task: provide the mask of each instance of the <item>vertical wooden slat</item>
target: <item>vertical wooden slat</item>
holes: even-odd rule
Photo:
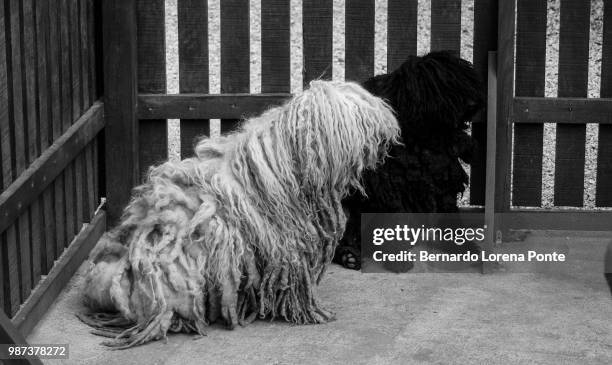
[[[13,165],[13,180],[17,178],[26,168],[28,162],[28,145],[29,147],[27,120],[26,87],[24,77],[25,72],[24,68],[22,43],[23,39],[23,11],[21,1],[11,0],[5,3],[8,7],[6,22],[7,34],[10,34],[10,47],[7,41],[7,49],[10,56],[8,60],[8,83],[11,87],[9,95],[12,100],[9,110],[9,118],[13,121],[12,125]],[[16,266],[9,268],[9,277],[11,289],[11,301],[10,310],[12,315],[21,302],[29,295],[31,277],[30,272],[31,268],[29,260],[30,256],[29,220],[26,213],[18,218],[14,226],[7,231],[9,250],[8,254],[9,260],[9,266]]]
[[[305,87],[311,81],[315,79],[332,79],[333,27],[333,0],[303,0],[302,12],[303,28],[303,82]]]
[[[166,93],[165,57],[165,9],[164,0],[137,0],[138,46],[138,92],[143,93]],[[139,125],[139,161],[142,177],[150,166],[167,159],[167,120],[140,120]]]
[[[62,113],[62,93],[64,89],[62,85],[63,79],[61,73],[62,69],[62,65],[61,26],[60,8],[57,3],[55,6],[49,6],[48,22],[50,27],[47,40],[48,66],[48,72],[49,102],[51,106],[51,114],[52,142],[61,136],[63,132]],[[46,208],[48,212],[51,211],[53,215],[53,219],[49,224],[54,225],[53,229],[54,235],[53,247],[54,251],[52,256],[48,254],[51,247],[48,248],[47,261],[48,269],[52,265],[55,258],[59,257],[63,251],[66,233],[65,220],[65,216],[64,179],[61,173],[53,183],[50,188],[51,192],[50,206]]]
[[[396,69],[411,55],[416,55],[417,51],[417,10],[418,0],[388,0],[387,29],[387,69],[390,72]]]
[[[30,211],[30,226],[31,234],[30,232],[31,251],[30,255],[31,259],[31,272],[32,288],[34,288],[40,280],[42,267],[41,268],[42,253],[45,249],[45,244],[43,232],[44,228],[42,225],[42,216],[43,212],[42,208],[42,197],[39,197],[32,203]]]
[[[22,4],[23,20],[23,40],[22,44],[25,72],[25,95],[28,130],[28,166],[40,155],[41,133],[40,115],[38,108],[39,101],[37,85],[38,79],[37,73],[38,69],[37,57],[36,26],[35,10],[33,0],[24,0]],[[31,288],[35,286],[40,277],[41,239],[41,224],[40,220],[41,210],[40,200],[36,199],[31,205],[23,224],[27,233],[21,232],[28,241],[22,241],[23,255],[27,256],[26,262],[30,264],[28,275],[31,282],[25,282],[26,286],[23,292],[29,294]]]
[[[178,0],[179,62],[179,92],[184,93],[209,93],[208,67],[208,47],[207,2],[203,0]],[[180,123],[181,151],[181,158],[191,157],[194,152],[194,143],[198,136],[209,135],[209,120],[205,119],[193,120],[182,119]]]
[[[596,205],[599,207],[612,207],[612,125],[604,124],[599,124],[598,148],[598,152],[596,186]],[[612,97],[612,6],[609,2],[604,5],[603,34],[602,56],[601,73],[601,82],[600,95],[603,99]]]
[[[488,60],[488,52],[497,49],[497,1],[493,0],[475,0],[474,5],[474,36],[473,61],[475,69],[479,74],[484,86],[488,84],[487,80],[488,76],[487,68]],[[472,126],[472,135],[477,144],[477,148],[476,153],[471,164],[470,185],[470,203],[473,205],[483,205],[485,198],[485,191],[486,187],[485,178],[485,165],[487,148],[486,135],[486,118],[487,112],[483,111],[477,115]]]
[[[91,102],[95,101],[98,97],[98,89],[99,85],[102,85],[102,78],[98,79],[98,75],[101,74],[102,67],[98,67],[98,63],[97,59],[103,55],[101,51],[102,47],[101,40],[102,38],[100,25],[102,22],[101,16],[102,14],[99,8],[101,3],[98,0],[94,5],[94,0],[85,0],[87,9],[87,28],[90,45],[89,49],[88,79],[90,89],[89,92],[91,96]],[[96,19],[96,14],[99,17]]]
[[[68,12],[70,35],[69,39],[70,47],[71,67],[72,117],[71,124],[79,118],[83,110],[83,100],[81,74],[81,56],[79,8],[79,0],[69,0],[68,7]],[[81,196],[82,172],[78,163],[80,156],[76,156],[72,163],[68,166],[71,174],[69,184],[71,188],[71,193],[74,204],[67,209],[72,210],[72,217],[73,225],[71,230],[72,234],[67,245],[71,242],[74,237],[80,230],[82,223],[82,203]]]
[[[69,7],[70,31],[71,66],[73,113],[73,122],[78,119],[85,109],[84,108],[85,99],[83,95],[82,64],[82,57],[80,7],[80,0],[70,0]],[[74,223],[73,231],[75,235],[79,232],[84,221],[83,204],[83,178],[84,171],[82,162],[83,156],[82,153],[75,157],[73,161],[70,165],[73,175],[72,181],[73,187],[72,194],[74,198]]]
[[[39,133],[40,129],[37,105],[37,68],[35,14],[33,0],[22,0],[22,39],[21,43],[23,54],[24,95],[27,125],[27,163],[28,167],[40,154],[40,138]],[[25,300],[40,276],[40,223],[39,219],[40,207],[38,200],[35,200],[25,214],[20,219],[20,226],[22,239],[20,243],[22,247],[22,263],[25,267],[26,275],[29,279],[22,282],[23,301]]]
[[[4,14],[4,3],[0,5],[0,189],[4,190],[8,184],[5,184],[4,176],[8,173],[10,176],[10,161],[11,149],[9,136],[8,99],[6,62],[6,42],[5,38],[6,32]],[[4,311],[6,303],[10,301],[10,297],[4,293],[9,290],[10,283],[5,274],[5,269],[8,266],[5,260],[4,249],[6,246],[5,234],[0,231],[0,309]]]
[[[168,140],[167,131],[167,125],[166,120],[141,120],[139,123],[139,164],[141,167],[140,180],[141,182],[150,167],[164,162],[167,158],[167,144]]]
[[[50,28],[47,41],[47,50],[49,57],[48,61],[49,65],[48,70],[49,78],[48,82],[49,86],[49,102],[51,105],[52,141],[56,140],[62,133],[61,102],[61,96],[62,88],[60,75],[61,71],[60,32],[60,22],[58,5],[49,7],[48,19]]]
[[[10,34],[10,46],[7,48],[10,54],[7,72],[8,72],[8,82],[11,86],[9,95],[12,100],[10,107],[10,120],[12,120],[13,158],[13,175],[12,180],[16,179],[25,169],[26,163],[27,152],[26,148],[28,144],[25,133],[27,132],[24,111],[22,70],[21,47],[21,2],[18,0],[10,0],[9,13],[11,15],[6,18],[7,22],[7,34]]]
[[[9,186],[12,180],[13,170],[12,159],[11,120],[9,115],[10,103],[12,102],[9,97],[11,86],[9,82],[8,68],[7,50],[10,46],[10,21],[8,18],[11,12],[5,12],[5,8],[6,2],[0,5],[0,151],[2,162],[0,169],[2,176],[0,180],[0,185],[4,190]],[[2,305],[2,309],[9,317],[12,313],[11,306],[15,296],[14,292],[16,286],[18,289],[18,278],[14,275],[16,266],[15,264],[11,265],[11,258],[10,254],[13,250],[9,239],[12,227],[5,232],[0,232],[0,270],[2,273]]]
[[[105,135],[102,135],[92,141],[92,153],[93,175],[93,181],[94,187],[93,191],[94,209],[100,204],[101,193],[105,191],[105,182],[109,180],[106,178],[107,174],[105,167],[104,160],[106,153],[104,146]],[[109,192],[106,192],[106,196],[108,196]]]
[[[50,82],[51,55],[49,51],[50,44],[49,1],[35,1],[36,26],[37,64],[38,83],[37,81],[38,97],[38,110],[40,133],[40,150],[43,151],[53,143],[53,134],[52,95],[50,95]],[[47,274],[51,268],[55,257],[55,222],[52,185],[43,192],[40,202],[40,213],[39,217],[40,229],[40,274]]]
[[[137,0],[138,52],[138,82],[139,92],[144,93],[166,93],[165,57],[165,11],[164,0]]]
[[[475,153],[471,162],[470,179],[470,205],[484,205],[484,195],[486,187],[486,165],[487,141],[486,122],[482,121],[483,122],[473,123],[471,132],[472,136],[476,142],[476,146]],[[479,113],[479,119],[486,113]]]
[[[442,50],[449,50],[459,52],[460,48],[461,34],[461,0],[431,0],[431,51]]]
[[[111,226],[118,220],[125,205],[129,201],[131,189],[139,179],[138,154],[138,124],[136,118],[137,93],[136,82],[137,59],[136,30],[136,0],[108,0],[102,2],[102,9],[104,49],[104,85],[105,107],[105,140],[113,142],[113,148],[105,149],[105,156],[106,185],[113,188],[106,192],[108,200],[108,221]]]
[[[346,3],[345,38],[345,80],[363,81],[373,76],[374,72],[374,14],[375,4],[374,0],[354,0]]]
[[[516,62],[516,96],[544,96],[545,61],[547,6],[546,0],[535,0],[531,1],[518,1],[517,6]],[[539,124],[519,124],[514,124],[514,141],[513,202],[514,206],[532,206],[537,207],[541,206],[542,180],[543,125]]]
[[[35,118],[36,133],[35,144],[37,158],[44,150],[48,144],[48,122],[47,114],[43,113],[47,111],[46,96],[46,78],[42,84],[40,81],[42,77],[40,59],[46,59],[43,45],[45,40],[41,36],[41,18],[45,18],[45,14],[39,1],[24,2],[24,16],[28,19],[25,23],[30,29],[32,41],[32,48],[31,52],[26,52],[27,57],[29,54],[30,62],[26,61],[30,70],[31,83],[33,87],[31,88],[32,96],[34,103],[28,108],[31,112],[32,118]],[[32,289],[36,286],[40,279],[43,268],[43,260],[46,247],[43,216],[44,212],[43,196],[41,195],[32,203],[30,211],[31,246],[31,267]],[[26,16],[31,12],[31,18]],[[30,5],[32,8],[26,11]],[[32,141],[32,134],[30,138]]]
[[[290,21],[290,0],[262,0],[261,5],[261,52],[262,64],[261,89],[263,93],[280,92],[290,92],[290,35],[289,31]]]
[[[11,119],[9,115],[10,103],[9,95],[11,87],[9,83],[9,76],[7,72],[7,54],[6,50],[10,43],[10,39],[7,39],[8,32],[6,30],[6,24],[4,4],[0,4],[0,154],[1,158],[0,173],[0,186],[4,189],[8,187],[12,180],[12,159],[11,124]]]
[[[54,185],[55,198],[54,201],[55,223],[56,237],[56,258],[60,256],[63,251],[66,240],[66,236],[67,232],[66,227],[66,205],[64,200],[61,199],[64,197],[64,175],[60,174],[56,179],[53,185]]]
[[[52,144],[52,128],[49,98],[48,68],[49,64],[48,59],[47,45],[49,41],[49,25],[48,21],[49,3],[46,1],[35,1],[36,25],[36,53],[37,67],[37,98],[39,125],[40,130],[39,134],[40,152],[44,151],[48,146]]]
[[[238,0],[227,0],[221,2],[220,6],[221,22],[220,28],[221,36],[221,44],[220,48],[221,58],[221,93],[248,93],[250,81],[249,78],[249,51],[250,47],[249,34],[249,2]],[[225,119],[221,121],[221,133],[226,133],[235,129],[239,125],[239,120],[231,120]]]
[[[25,301],[29,295],[32,287],[31,280],[31,247],[29,217],[30,213],[30,209],[29,209],[21,215],[17,220],[18,238],[18,252],[20,276],[21,300],[21,304]]]
[[[557,124],[556,145],[555,174],[554,203],[557,206],[568,206],[583,207],[584,173],[586,124]]]
[[[505,118],[498,118],[498,94],[497,71],[499,69],[498,54],[509,51],[507,50],[491,51],[488,55],[487,98],[488,107],[487,111],[486,136],[487,150],[496,152],[486,156],[486,186],[485,191],[484,214],[485,239],[481,247],[482,250],[491,250],[495,243],[500,221],[495,218],[499,217],[498,212],[503,211],[505,207],[499,205],[500,201],[504,204],[506,203],[498,197],[506,191],[497,191],[498,188],[503,187],[508,178],[498,182],[499,172],[499,167],[496,162],[498,158],[503,156],[506,161],[508,157],[503,152],[509,145],[505,139],[500,140],[501,145],[497,145],[498,125],[504,125],[508,128]],[[508,36],[507,32],[511,31],[511,38],[515,30],[506,28],[507,22],[501,19],[500,24],[504,26],[503,30],[500,26],[500,38]],[[482,262],[481,273],[486,273],[490,272],[492,268],[490,263],[486,262]],[[502,156],[498,154],[498,150],[502,152]],[[504,101],[511,100],[511,96]],[[511,8],[514,13],[514,5]]]
[[[58,7],[60,48],[61,63],[60,67],[61,91],[61,109],[62,131],[65,132],[71,125],[74,119],[74,111],[72,79],[72,59],[70,17],[70,11],[69,0],[61,0]],[[58,246],[67,247],[73,238],[76,224],[74,213],[75,206],[74,193],[74,171],[72,166],[68,165],[62,174],[63,185],[64,201],[56,201],[56,205],[63,205],[63,211],[65,215],[65,241],[58,242]]]
[[[59,22],[60,60],[61,98],[62,121],[63,131],[67,130],[72,123],[73,116],[72,95],[72,84],[71,75],[72,71],[71,64],[70,36],[68,0],[59,0],[58,11]]]
[[[79,7],[79,0],[69,0],[69,7],[68,11],[69,27],[70,32],[69,36],[71,61],[72,99],[73,111],[71,124],[79,118],[83,110],[83,104],[81,74],[81,57],[80,32]]]
[[[510,119],[514,90],[515,33],[516,29],[515,19],[516,5],[514,1],[499,2],[498,15],[498,52],[489,54],[488,94],[487,100],[492,109],[487,110],[487,125],[496,124],[487,129],[487,145],[490,155],[495,157],[487,160],[487,167],[495,171],[487,171],[487,185],[485,195],[485,219],[487,226],[485,248],[491,246],[502,233],[502,213],[510,211],[510,177],[512,146],[511,147],[512,135]],[[484,262],[482,268],[483,274],[492,271],[492,265]],[[494,176],[494,181],[490,181],[489,176]]]
[[[27,131],[28,140],[27,143],[27,166],[39,155],[38,130],[39,132],[37,109],[36,80],[37,78],[36,55],[34,12],[32,0],[23,0],[22,5],[23,27],[22,46],[23,52],[24,98],[26,109]]]
[[[76,212],[76,217],[77,225],[75,233],[78,233],[81,229],[84,222],[87,221],[85,211],[87,208],[86,204],[86,200],[84,196],[84,183],[86,180],[85,172],[84,156],[84,151],[83,149],[75,159],[73,163],[75,171],[75,188]]]
[[[75,178],[74,163],[69,163],[66,167],[62,174],[64,178],[65,210],[66,218],[66,239],[63,244],[66,248],[70,244],[76,233],[77,220],[76,213]]]
[[[3,255],[6,261],[6,266],[4,266],[4,276],[8,285],[8,291],[5,285],[5,296],[8,300],[5,303],[5,311],[8,316],[14,315],[18,310],[20,303],[20,291],[19,268],[18,247],[17,230],[15,224],[9,228],[3,234],[5,238],[3,246]]]
[[[41,254],[44,258],[42,272],[43,274],[47,274],[52,268],[57,250],[57,241],[55,233],[56,228],[54,210],[53,189],[53,185],[50,185],[43,194],[43,209],[44,213],[42,222],[44,229],[45,252]]]
[[[590,17],[590,0],[561,1],[559,52],[558,97],[587,97],[587,90],[589,47]],[[555,205],[583,207],[586,124],[558,124],[557,129],[554,200]]]
[[[89,38],[91,43],[89,50],[90,60],[89,64],[90,86],[90,92],[92,96],[92,102],[98,99],[98,97],[104,94],[102,90],[106,79],[103,73],[103,64],[98,61],[105,54],[103,42],[103,6],[102,2],[94,0],[87,0],[87,8]],[[100,202],[99,198],[100,194],[109,195],[105,190],[107,179],[107,173],[105,161],[107,154],[103,144],[106,138],[106,133],[100,133],[91,143],[91,159],[87,162],[91,161],[92,179],[91,184],[88,180],[88,185],[92,187],[90,198],[92,209],[90,216],[91,219]],[[107,207],[107,222],[112,223],[113,216],[117,213],[117,204],[113,213]],[[133,41],[135,36],[128,32],[124,37],[128,37],[129,41]],[[134,56],[133,63],[136,64],[137,60],[135,45],[134,43]],[[105,113],[107,114],[109,109],[108,105],[108,101],[105,100]],[[133,84],[134,86],[133,94],[135,98],[137,85]],[[130,108],[135,113],[133,103]],[[138,168],[134,168],[134,173],[138,172]],[[102,147],[98,147],[99,140]],[[130,102],[135,103],[135,99]],[[107,206],[111,206],[107,201]],[[129,42],[124,43],[129,45]],[[108,123],[106,129],[108,129]]]
[[[513,206],[526,206],[537,207],[541,205],[541,186],[543,134],[543,129],[541,125],[519,124],[514,124],[514,137],[515,141],[514,152],[513,191]],[[524,181],[531,178],[533,181]]]
[[[596,206],[601,207],[612,207],[612,125],[607,125],[599,124],[598,149],[597,173],[596,200]],[[605,97],[612,97],[612,95],[609,95]],[[603,80],[603,72],[602,74],[602,82]]]
[[[5,297],[5,286],[7,290],[9,284],[7,280],[5,280],[5,273],[4,273],[6,265],[4,257],[4,247],[5,245],[4,234],[0,233],[0,312],[4,311],[5,305],[7,300],[9,299]],[[0,19],[3,12],[4,11],[0,10]],[[0,21],[0,27],[2,24]]]
[[[85,149],[85,167],[86,171],[85,188],[85,193],[87,201],[86,218],[86,222],[90,222],[93,217],[93,213],[97,207],[97,204],[95,198],[96,194],[94,181],[95,177],[94,169],[98,167],[94,160],[93,149],[94,145],[92,141]]]
[[[90,87],[89,72],[90,68],[89,63],[89,50],[92,46],[90,43],[88,24],[88,0],[79,0],[79,12],[78,16],[79,20],[80,45],[81,49],[80,50],[81,68],[80,72],[82,85],[82,89],[83,111],[87,110],[92,104],[94,100],[90,91]]]

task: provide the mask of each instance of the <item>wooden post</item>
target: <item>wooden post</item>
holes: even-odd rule
[[[25,346],[28,345],[23,335],[18,331],[4,312],[0,310],[0,340],[2,344],[13,344]],[[31,359],[11,359],[10,362],[11,364],[43,364],[40,360],[36,358]],[[9,363],[9,360],[3,360],[7,363]]]
[[[487,151],[491,151],[495,153],[487,153],[486,159],[485,207],[484,222],[486,229],[486,237],[484,250],[489,250],[495,245],[496,233],[498,228],[495,221],[496,215],[496,195],[497,191],[496,168],[497,146],[497,84],[497,51],[489,51],[488,56],[487,115],[486,122],[487,146],[486,144]],[[487,273],[493,271],[489,262],[482,262],[482,272]]]
[[[497,95],[496,138],[496,147],[495,154],[496,158],[495,169],[496,182],[495,213],[504,213],[510,210],[510,189],[512,138],[512,103],[514,96],[514,42],[516,5],[514,1],[499,1],[498,30],[498,42],[496,84]],[[496,235],[500,233],[502,227],[498,225]]]
[[[137,97],[137,85],[136,0],[105,0],[102,5],[103,19],[103,47],[105,115],[106,121],[105,138],[107,145],[105,149],[105,161],[107,208],[109,225],[114,225],[118,220],[124,207],[129,200],[131,189],[139,181],[138,150],[138,125],[136,117]]]
[[[510,205],[510,182],[512,130],[511,125],[511,110],[514,93],[513,83],[514,73],[514,47],[515,13],[516,9],[514,1],[498,1],[498,53],[489,53],[489,106],[487,114],[487,162],[485,202],[485,219],[488,237],[487,244],[493,244],[502,239],[503,225],[501,213],[509,212]],[[486,273],[492,271],[492,265],[483,263],[482,272]]]

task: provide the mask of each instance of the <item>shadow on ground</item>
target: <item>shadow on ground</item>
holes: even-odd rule
[[[230,331],[218,326],[211,327],[206,337],[170,334],[167,343],[157,342],[123,351],[113,351],[99,344],[103,339],[89,333],[90,329],[79,321],[74,314],[84,310],[79,299],[80,275],[76,275],[28,339],[30,343],[70,343],[70,359],[65,363],[80,364],[302,364],[409,364],[414,363],[437,364],[503,364],[526,363],[555,364],[612,364],[612,300],[603,275],[603,256],[612,235],[536,232],[525,240],[535,246],[548,244],[552,240],[564,240],[570,249],[569,262],[563,266],[555,266],[539,272],[518,273],[507,267],[492,274],[467,273],[449,274],[438,273],[364,274],[333,265],[319,289],[322,303],[337,313],[337,321],[325,325],[295,326],[280,322],[258,321],[247,327]]]

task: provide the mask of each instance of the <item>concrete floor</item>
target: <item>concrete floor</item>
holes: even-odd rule
[[[70,364],[299,364],[409,364],[414,363],[437,364],[612,364],[612,299],[603,277],[603,257],[606,246],[612,239],[610,234],[577,234],[538,232],[529,236],[525,242],[535,246],[557,242],[569,246],[569,263],[565,265],[550,265],[529,273],[516,273],[526,269],[509,266],[486,276],[475,272],[455,274],[429,273],[385,274],[363,274],[333,265],[320,288],[320,297],[327,307],[337,313],[337,321],[325,325],[295,326],[280,322],[258,321],[247,327],[230,331],[218,326],[211,327],[206,338],[184,335],[170,335],[167,343],[158,342],[122,351],[112,351],[100,345],[102,338],[90,334],[88,329],[73,314],[84,310],[79,301],[80,275],[75,276],[45,317],[29,337],[30,343],[70,343]]]

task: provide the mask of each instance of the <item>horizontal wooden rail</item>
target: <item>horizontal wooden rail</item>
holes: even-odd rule
[[[90,223],[84,226],[80,232],[58,260],[49,273],[34,290],[30,296],[11,321],[20,331],[25,336],[27,336],[46,312],[70,279],[86,258],[101,236],[104,232],[106,227],[106,214],[104,210],[99,210]]]
[[[4,344],[14,344],[23,346],[27,346],[27,342],[24,336],[13,324],[3,311],[0,311],[0,338]],[[21,359],[11,359],[11,364],[30,364],[43,365],[39,358],[23,358]]]
[[[573,209],[563,210],[546,210],[524,209],[513,209],[509,212],[501,214],[502,225],[507,229],[557,230],[596,231],[612,231],[612,211],[584,210]]]
[[[97,134],[104,126],[103,103],[98,101],[93,104],[80,118],[39,157],[0,195],[0,232],[2,232],[12,224],[44,190]]]
[[[501,213],[494,213],[498,217],[504,229],[521,230],[565,230],[588,231],[612,231],[612,210],[562,209],[557,209],[553,210],[541,208],[537,209],[512,208],[511,210]],[[481,207],[460,207],[459,212],[472,214],[485,213],[485,209]]]
[[[612,98],[556,98],[534,97],[515,97],[513,104],[513,115],[512,122],[517,123],[567,123],[580,124],[591,123],[612,124]]]
[[[284,93],[273,93],[269,94],[175,94],[171,95],[165,94],[139,94],[138,99],[138,110],[138,119],[240,119],[246,116],[259,114],[270,107],[282,104],[292,94]]]

